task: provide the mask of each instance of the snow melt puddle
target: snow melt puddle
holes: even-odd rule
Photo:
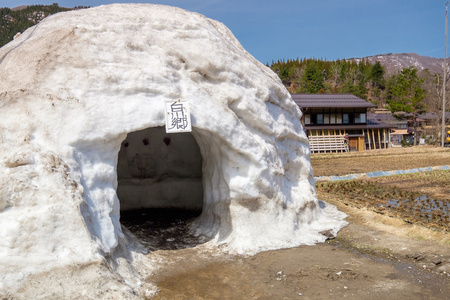
[[[164,250],[173,250],[191,248],[201,243],[199,238],[192,234],[190,230],[190,225],[193,220],[200,215],[201,211],[194,210],[174,209],[136,209],[136,210],[121,211],[121,224],[134,234],[149,251]]]

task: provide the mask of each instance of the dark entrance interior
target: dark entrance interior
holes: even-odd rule
[[[195,246],[199,241],[189,232],[189,223],[202,213],[203,204],[202,167],[202,158],[199,147],[191,133],[167,134],[162,126],[129,133],[122,143],[119,153],[117,170],[118,180],[117,194],[120,201],[121,211],[121,224],[137,236],[149,250],[166,249],[177,249]]]

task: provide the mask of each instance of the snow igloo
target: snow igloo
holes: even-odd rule
[[[198,14],[167,6],[142,4],[114,4],[52,15],[0,49],[0,147],[1,151],[0,178],[0,288],[19,282],[32,274],[71,264],[81,264],[97,259],[114,259],[127,248],[128,243],[121,226],[120,209],[154,207],[199,209],[200,214],[191,225],[191,230],[212,244],[232,253],[253,254],[260,251],[322,242],[345,225],[344,215],[331,206],[318,200],[315,190],[308,141],[300,122],[301,113],[276,74],[246,52],[230,31],[221,23]],[[165,133],[166,102],[189,101],[192,132]]]

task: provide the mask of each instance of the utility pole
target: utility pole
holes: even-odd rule
[[[444,4],[446,5],[445,20],[445,46],[444,67],[443,88],[442,114],[442,125],[441,140],[441,144],[443,148],[446,140],[446,89],[447,65],[446,61],[447,55],[447,28],[448,10],[448,6],[449,2],[448,1]]]

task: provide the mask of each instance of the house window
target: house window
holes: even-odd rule
[[[348,124],[349,122],[349,114],[345,113],[343,115],[343,122],[344,124]]]
[[[354,115],[355,121],[353,122],[358,123],[366,123],[366,114],[364,113],[357,113]]]
[[[304,121],[305,125],[307,124],[311,124],[311,121],[310,114],[305,114],[304,117]]]
[[[340,114],[336,114],[336,124],[342,124],[342,115]]]
[[[324,124],[329,124],[330,122],[330,115],[328,114],[324,114]]]
[[[329,123],[331,124],[335,124],[336,122],[336,114],[330,114],[330,116]]]
[[[317,124],[323,124],[323,120],[324,122],[323,118],[323,114],[317,114]]]

